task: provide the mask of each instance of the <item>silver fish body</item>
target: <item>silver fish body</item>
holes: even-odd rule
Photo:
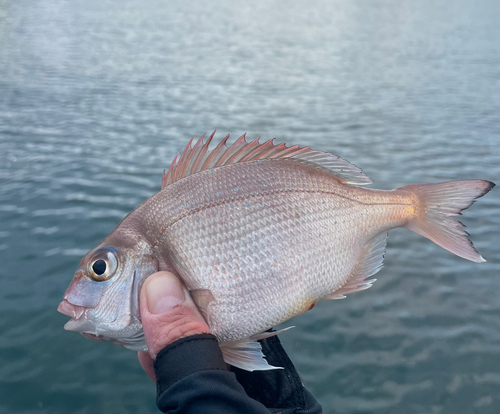
[[[146,202],[136,213],[144,217],[142,210],[155,211],[146,227],[156,230],[149,234],[150,241],[170,263],[190,290],[206,289],[212,293],[214,299],[208,306],[208,323],[213,333],[223,342],[247,338],[305,312],[319,300],[343,286],[363,253],[368,242],[392,228],[402,225],[411,206],[410,197],[390,192],[364,189],[343,184],[332,174],[286,160],[262,160],[199,173],[169,186]]]
[[[356,186],[371,183],[358,168],[335,156],[297,147],[272,146],[239,140],[231,147],[220,146],[210,154],[202,138],[193,148],[189,145],[178,162],[174,163],[164,181],[164,188],[130,213],[104,241],[85,256],[60,306],[60,311],[73,317],[66,329],[79,331],[94,339],[110,340],[136,350],[145,349],[138,307],[138,294],[145,279],[156,270],[169,270],[179,275],[191,292],[213,333],[223,346],[254,339],[264,331],[312,308],[320,299],[338,299],[349,293],[369,288],[373,280],[367,279],[381,269],[388,230],[398,227],[408,227],[458,255],[474,261],[484,261],[453,217],[472,204],[474,199],[487,193],[495,185],[486,181],[464,181],[403,187],[389,191],[368,189]],[[95,275],[95,269],[106,262],[106,273]],[[228,362],[239,365],[229,357]]]

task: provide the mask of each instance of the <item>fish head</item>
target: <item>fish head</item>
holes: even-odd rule
[[[58,308],[59,312],[71,317],[64,327],[67,330],[79,332],[90,339],[112,342],[133,350],[147,350],[142,327],[139,304],[140,290],[146,278],[158,270],[158,262],[153,253],[153,249],[150,244],[137,238],[126,235],[118,236],[111,234],[108,238],[84,256]]]

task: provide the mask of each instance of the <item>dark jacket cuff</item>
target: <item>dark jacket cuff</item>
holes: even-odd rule
[[[207,370],[227,370],[225,363],[216,338],[211,334],[199,334],[180,339],[165,347],[159,352],[154,363],[154,367],[157,380],[157,395],[158,397],[173,384],[185,377],[196,372]],[[189,356],[187,356],[184,348],[189,342]]]

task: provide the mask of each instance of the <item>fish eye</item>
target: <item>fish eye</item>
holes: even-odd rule
[[[118,266],[118,262],[116,253],[114,249],[106,248],[96,252],[94,256],[93,260],[91,260],[88,268],[88,272],[91,279],[98,282],[107,280],[111,278],[115,273]]]
[[[100,259],[99,259],[92,264],[92,270],[93,270],[95,274],[100,276],[105,273],[106,269],[106,263],[104,260]]]

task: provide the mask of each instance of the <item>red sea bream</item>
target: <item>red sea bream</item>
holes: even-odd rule
[[[362,188],[372,182],[359,168],[335,155],[296,146],[274,145],[272,141],[261,144],[257,140],[247,143],[244,136],[227,148],[225,139],[211,152],[208,148],[214,134],[205,143],[203,137],[193,146],[191,141],[163,178],[162,189],[130,213],[106,239],[84,257],[59,307],[60,312],[72,317],[65,327],[91,338],[111,341],[134,350],[146,350],[139,311],[139,293],[145,278],[159,270],[170,270],[177,274],[188,288],[220,345],[227,362],[247,370],[272,368],[263,357],[257,340],[270,334],[264,331],[311,309],[319,300],[344,298],[346,294],[369,288],[375,279],[369,279],[382,268],[388,231],[402,226],[420,234],[453,253],[471,261],[483,262],[460,222],[453,218],[494,187],[490,181],[470,180],[406,186],[389,191]]]

